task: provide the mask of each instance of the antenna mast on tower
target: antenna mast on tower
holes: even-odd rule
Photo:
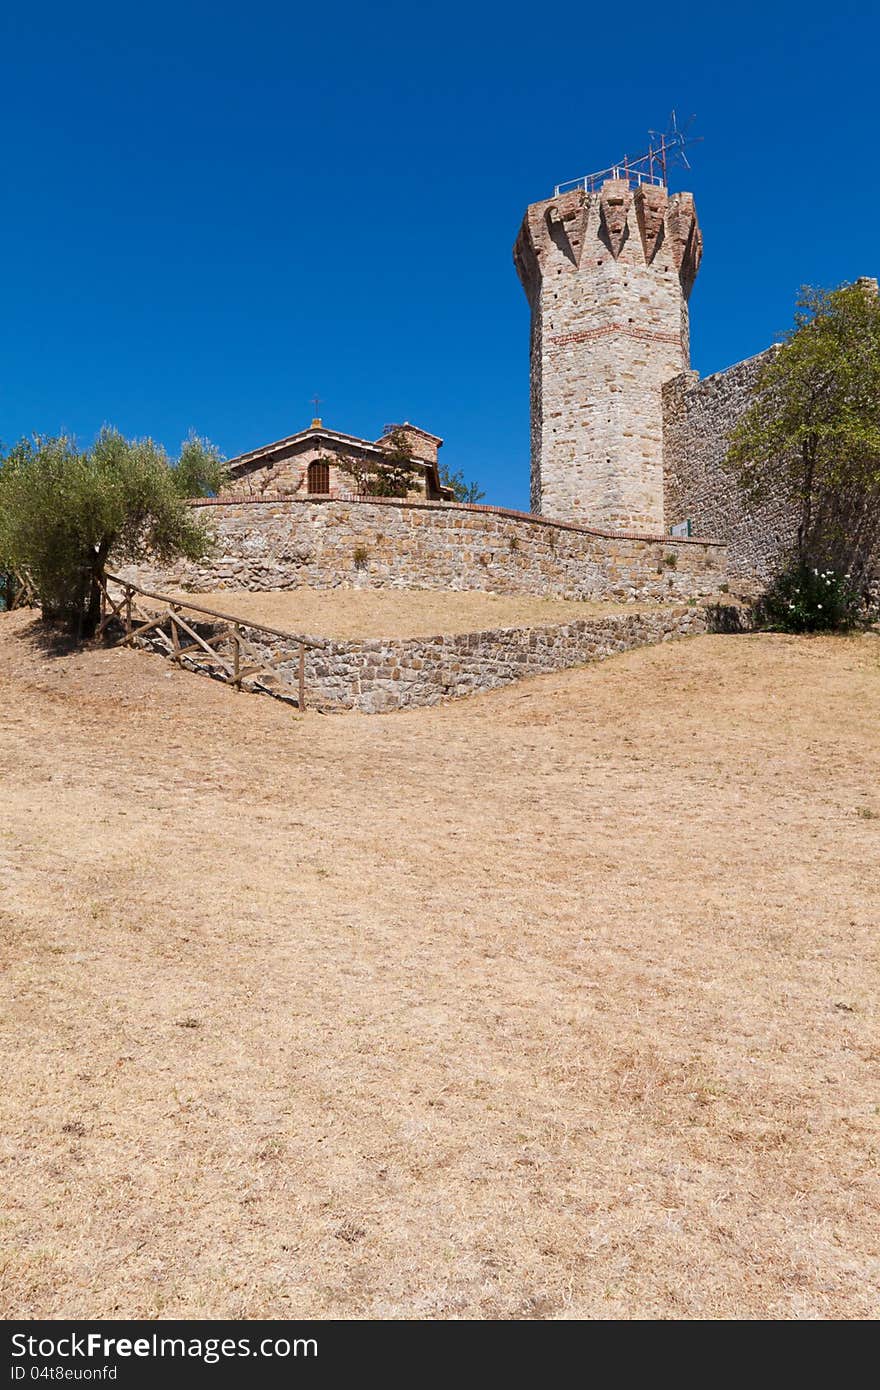
[[[573,189],[583,188],[589,192],[595,192],[608,179],[626,180],[631,188],[643,185],[667,186],[669,169],[674,167],[691,168],[686,152],[690,145],[701,142],[702,138],[688,135],[696,116],[691,116],[683,127],[679,127],[674,108],[670,115],[668,126],[664,132],[649,130],[649,145],[647,151],[635,156],[624,155],[622,160],[610,167],[555,186],[554,197]]]

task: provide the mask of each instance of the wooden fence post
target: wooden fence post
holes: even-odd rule
[[[101,602],[104,618],[97,632],[104,630],[110,621],[119,621],[124,627],[124,634],[115,644],[122,645],[152,631],[170,659],[180,664],[184,656],[194,652],[193,662],[197,669],[204,669],[208,657],[211,671],[238,690],[244,690],[243,680],[254,677],[256,688],[276,694],[270,683],[280,681],[276,666],[283,664],[289,673],[289,644],[295,644],[298,650],[298,708],[306,708],[305,674],[306,647],[320,649],[323,644],[310,642],[278,629],[257,627],[255,631],[284,640],[284,647],[273,660],[244,637],[241,620],[232,615],[141,588],[115,575],[103,574],[101,586]],[[181,610],[189,610],[197,616],[193,620],[197,625],[200,617],[219,619],[223,625],[213,624],[214,637],[204,638],[181,616]],[[134,599],[139,595],[158,601],[164,606],[157,617],[137,607]],[[291,676],[287,673],[281,678],[282,698],[290,699]],[[118,600],[109,593],[108,581],[120,587],[123,593]],[[232,651],[221,656],[221,646],[225,652],[232,641]],[[180,635],[185,634],[190,640],[185,646]],[[170,626],[170,636],[160,629]]]

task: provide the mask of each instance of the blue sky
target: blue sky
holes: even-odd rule
[[[574,7],[481,3],[351,5],[208,4],[77,5],[7,3],[0,14],[0,102],[5,130],[0,248],[0,440],[65,429],[87,442],[105,420],[129,434],[152,434],[172,450],[192,426],[232,456],[308,425],[316,391],[327,425],[375,438],[385,423],[406,418],[446,438],[443,459],[481,482],[492,502],[528,506],[528,314],[510,259],[524,207],[564,181],[643,149],[648,127],[663,126],[670,108],[697,116],[693,171],[670,182],[694,192],[705,239],[704,262],[691,299],[693,365],[705,374],[758,351],[787,327],[800,283],[831,285],[880,270],[877,90],[880,13],[875,5],[772,4]]]

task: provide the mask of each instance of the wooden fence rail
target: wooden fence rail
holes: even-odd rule
[[[0,572],[0,594],[9,612],[21,607],[39,606],[39,601],[35,585],[26,571],[22,572],[14,570],[6,573]]]
[[[105,572],[100,582],[102,597],[101,619],[94,635],[100,636],[116,622],[123,628],[123,634],[116,644],[125,645],[149,636],[165,650],[170,660],[180,663],[185,659],[240,691],[245,681],[281,698],[293,700],[293,685],[279,668],[297,658],[296,702],[300,710],[305,710],[305,653],[307,648],[321,649],[325,644],[317,640],[290,633],[166,595],[144,589],[118,576]],[[267,658],[244,633],[245,628],[250,632],[289,642],[291,649]],[[195,629],[199,618],[210,619],[211,630],[206,636]],[[163,605],[158,613],[144,607],[139,598]],[[121,590],[121,594],[110,593],[110,583]],[[181,611],[199,616],[186,620]]]

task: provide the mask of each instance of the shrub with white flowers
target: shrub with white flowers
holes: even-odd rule
[[[843,630],[850,627],[858,620],[861,606],[859,596],[844,576],[829,567],[824,568],[801,561],[795,561],[779,574],[760,602],[757,616],[760,626],[796,633]]]

